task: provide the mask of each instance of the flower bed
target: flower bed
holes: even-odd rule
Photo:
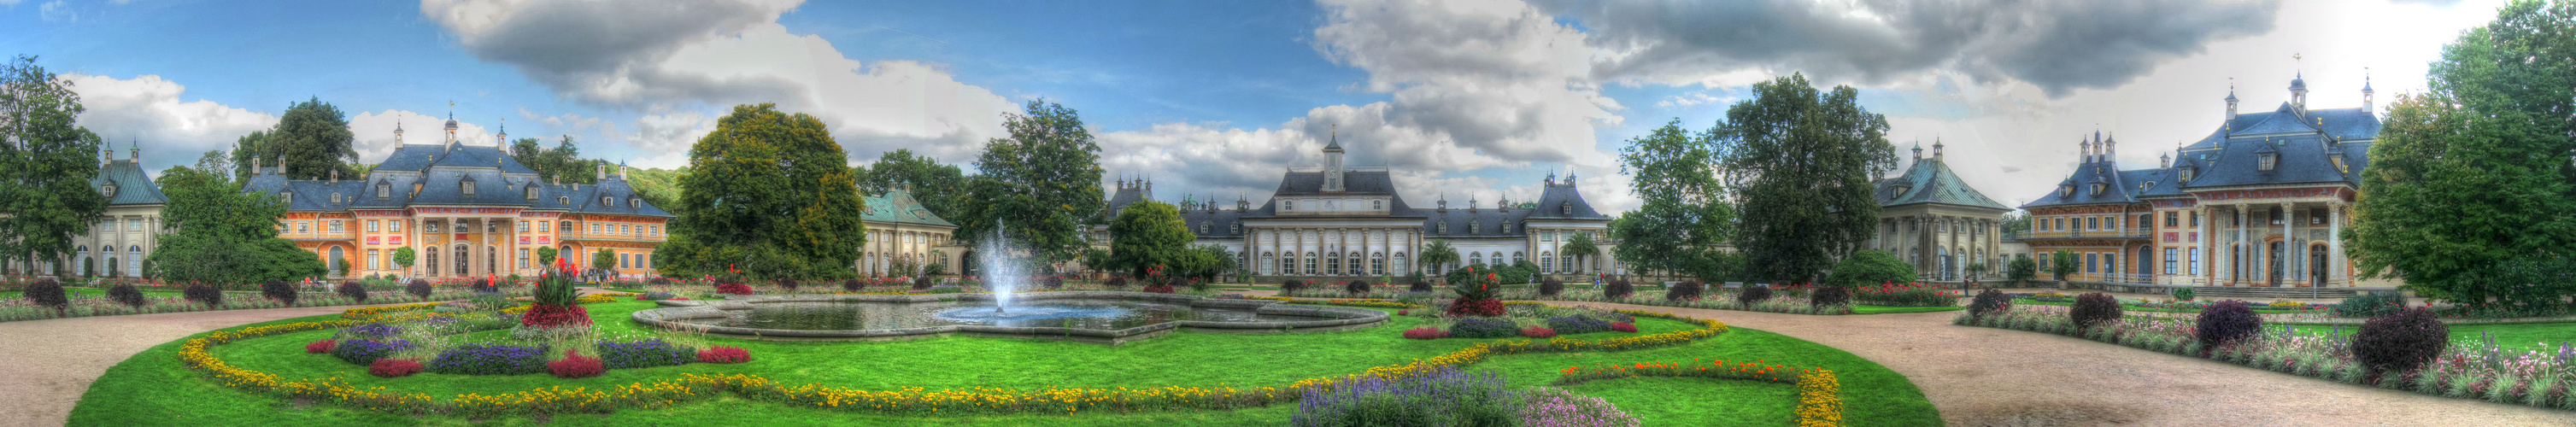
[[[651,380],[600,390],[555,387],[489,395],[466,393],[441,402],[425,394],[388,391],[382,388],[360,389],[334,378],[288,380],[272,374],[232,367],[208,350],[212,346],[269,335],[438,317],[444,313],[411,313],[350,320],[293,323],[222,330],[182,343],[178,355],[185,366],[207,372],[214,383],[248,392],[334,403],[355,409],[400,414],[442,414],[471,417],[537,414],[603,413],[621,409],[651,409],[732,394],[747,398],[822,409],[903,414],[980,413],[1077,413],[1083,411],[1127,412],[1182,409],[1235,409],[1295,401],[1308,390],[1330,391],[1369,378],[1391,380],[1426,374],[1443,367],[1459,368],[1499,354],[1619,351],[1683,344],[1726,332],[1725,323],[1647,312],[1622,310],[1623,314],[1679,320],[1702,326],[1689,330],[1592,341],[1560,337],[1548,340],[1501,340],[1474,344],[1462,350],[1409,363],[1368,368],[1363,373],[1307,379],[1283,386],[1245,388],[1223,387],[980,389],[867,391],[812,384],[793,386],[760,376],[682,374],[677,378]]]
[[[1959,315],[1953,324],[2059,334],[2147,350],[2216,360],[2255,368],[2352,384],[2406,390],[2433,395],[2576,411],[2576,402],[2568,388],[2576,383],[2576,348],[2563,345],[2553,351],[2540,350],[2508,351],[2492,339],[2452,341],[2430,364],[2418,370],[2371,375],[2368,368],[2354,358],[2344,325],[2308,326],[2304,328],[2332,328],[2323,336],[2299,333],[2300,326],[2267,327],[2251,336],[2214,347],[2206,347],[2197,339],[2192,319],[2181,317],[2130,316],[2081,330],[2067,316],[2067,307],[2027,305],[1983,316]]]
[[[1643,377],[1694,377],[1761,381],[1796,385],[1799,389],[1796,415],[1799,426],[1842,426],[1842,400],[1839,396],[1839,380],[1832,371],[1819,368],[1800,369],[1782,365],[1764,365],[1762,361],[1746,362],[1711,361],[1706,365],[1698,365],[1696,359],[1693,364],[1668,363],[1637,363],[1630,365],[1597,365],[1593,367],[1569,367],[1561,371],[1557,385],[1571,385],[1597,380]]]
[[[1959,292],[1940,289],[1934,285],[1919,283],[1898,284],[1888,283],[1875,286],[1863,286],[1853,290],[1852,299],[1861,303],[1873,305],[1904,307],[1947,307],[1956,306],[1960,296]]]

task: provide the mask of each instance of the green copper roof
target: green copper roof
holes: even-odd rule
[[[914,224],[949,227],[957,227],[952,223],[946,221],[927,209],[909,195],[908,191],[896,190],[883,195],[863,196],[866,209],[863,213],[863,220],[868,221]]]
[[[2006,210],[2011,209],[1983,195],[1960,180],[1956,174],[1951,172],[1939,158],[1916,158],[1913,164],[1903,176],[1875,181],[1877,201],[1884,207],[1926,203],[1936,203]]]
[[[103,186],[112,184],[116,186],[116,192],[110,197],[109,206],[168,204],[168,199],[149,178],[144,171],[134,159],[112,160],[105,163],[97,176],[91,180],[92,190],[104,190]]]

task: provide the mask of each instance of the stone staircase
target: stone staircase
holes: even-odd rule
[[[2253,300],[2284,299],[2295,298],[2340,299],[2356,295],[2356,290],[2351,288],[2326,288],[2318,289],[2291,287],[2226,287],[2194,286],[2195,298],[2205,300],[2216,298],[2227,298]]]

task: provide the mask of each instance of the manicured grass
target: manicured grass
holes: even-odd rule
[[[1600,380],[1560,388],[1602,398],[1638,417],[1643,425],[1655,426],[1676,425],[1699,425],[1717,423],[1754,426],[1794,426],[1797,391],[1795,385],[1743,380],[1725,380],[1701,378],[1641,377],[1624,379]]]
[[[1966,307],[1959,306],[1937,307],[1908,307],[1861,305],[1856,304],[1852,306],[1853,314],[1891,314],[1937,312],[1962,310]]]
[[[462,376],[425,373],[406,378],[383,379],[365,375],[365,368],[301,350],[305,343],[330,336],[330,331],[311,331],[251,339],[213,348],[218,355],[236,366],[296,378],[337,377],[356,387],[427,393],[442,401],[459,393],[494,393],[559,386],[599,389],[687,373],[747,373],[795,384],[816,383],[861,389],[1084,386],[1095,387],[1219,386],[1251,387],[1284,385],[1300,379],[1351,373],[1451,352],[1476,340],[1402,340],[1397,332],[1426,322],[1399,315],[1387,325],[1358,331],[1282,334],[1179,333],[1118,347],[1061,341],[963,337],[863,342],[774,342],[713,339],[752,350],[754,362],[736,365],[700,364],[646,369],[612,370],[602,377],[563,381],[546,375]],[[70,417],[74,425],[226,424],[452,424],[477,421],[445,416],[409,417],[354,411],[331,405],[302,404],[223,388],[180,366],[174,353],[180,341],[163,344],[121,363],[96,382]],[[1621,352],[1549,353],[1502,356],[1468,368],[1501,372],[1516,386],[1545,385],[1567,366],[1726,359],[1827,367],[1841,374],[1847,419],[1854,425],[1938,425],[1938,412],[1904,376],[1840,350],[1766,332],[1737,328],[1728,333],[1682,346]],[[1052,414],[931,418],[824,411],[725,397],[656,410],[625,410],[609,415],[568,415],[544,421],[582,425],[684,424],[995,425],[1278,425],[1295,410],[1294,404],[1232,411],[1059,415]],[[1774,410],[1723,396],[1764,396],[1769,384],[1699,381],[1608,381],[1578,386],[1640,415],[1687,425],[1742,417],[1787,419],[1792,403],[1784,397]],[[587,306],[603,333],[641,332],[626,316],[652,304],[623,301]],[[1680,330],[1690,325],[1661,319],[1640,319],[1643,334]],[[1593,340],[1628,334],[1598,333],[1573,336]],[[1774,385],[1782,397],[1794,394],[1787,386]],[[497,420],[504,424],[530,424],[537,420]],[[288,321],[325,320],[325,316]]]
[[[2563,344],[2576,344],[2576,322],[2558,322],[2552,323],[2476,324],[2461,324],[2449,325],[2450,339],[2456,341],[2484,342],[2484,334],[2493,333],[2500,347],[2510,350],[2538,350],[2554,352]],[[2334,332],[2336,327],[2328,325],[2302,324],[2289,326],[2297,334],[2323,336]],[[2358,325],[2345,325],[2340,328],[2343,335],[2350,335],[2358,331]]]

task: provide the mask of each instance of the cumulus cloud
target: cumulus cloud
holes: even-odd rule
[[[1743,84],[1741,71],[1758,70],[1771,75],[1800,71],[1832,81],[1880,83],[1934,69],[1958,69],[1984,82],[2020,81],[2039,86],[2055,97],[2074,89],[2115,87],[2145,74],[2162,61],[2201,53],[2210,42],[2271,32],[2279,5],[2277,0],[2162,0],[2116,1],[2064,0],[1943,2],[1868,0],[1845,2],[1770,0],[1766,1],[1671,1],[1586,3],[1562,7],[1594,31],[1591,42],[1608,52],[1596,71],[1603,79],[1720,86]]]
[[[172,165],[192,165],[204,151],[229,149],[239,136],[273,127],[278,120],[277,116],[202,100],[182,101],[187,87],[156,75],[144,75],[129,79],[77,74],[61,74],[60,78],[70,82],[72,90],[80,95],[86,111],[78,118],[78,124],[107,140],[120,159],[132,156],[125,149],[131,145],[141,147],[145,167],[153,173]]]
[[[560,0],[424,0],[421,11],[456,37],[461,46],[481,60],[511,65],[563,97],[588,104],[646,111],[628,135],[647,139],[626,141],[650,152],[666,153],[670,144],[705,133],[706,116],[723,114],[730,105],[771,102],[785,111],[812,114],[832,126],[835,138],[856,158],[901,147],[952,162],[968,160],[985,139],[1001,135],[1001,113],[1017,111],[1017,105],[987,89],[961,82],[934,65],[910,61],[852,61],[819,36],[792,34],[776,21],[802,2],[791,0],[689,0],[625,3]],[[686,158],[683,149],[679,157],[661,156],[654,163]],[[676,127],[694,121],[688,129]]]
[[[348,117],[353,138],[353,146],[362,162],[380,162],[403,144],[444,144],[448,138],[443,128],[447,117],[404,110],[387,109],[382,111],[360,112]],[[459,126],[454,139],[464,145],[485,146],[502,146],[497,130],[469,120],[458,120]],[[398,140],[394,132],[399,126],[405,133]],[[540,137],[536,135],[523,134],[511,138]]]

